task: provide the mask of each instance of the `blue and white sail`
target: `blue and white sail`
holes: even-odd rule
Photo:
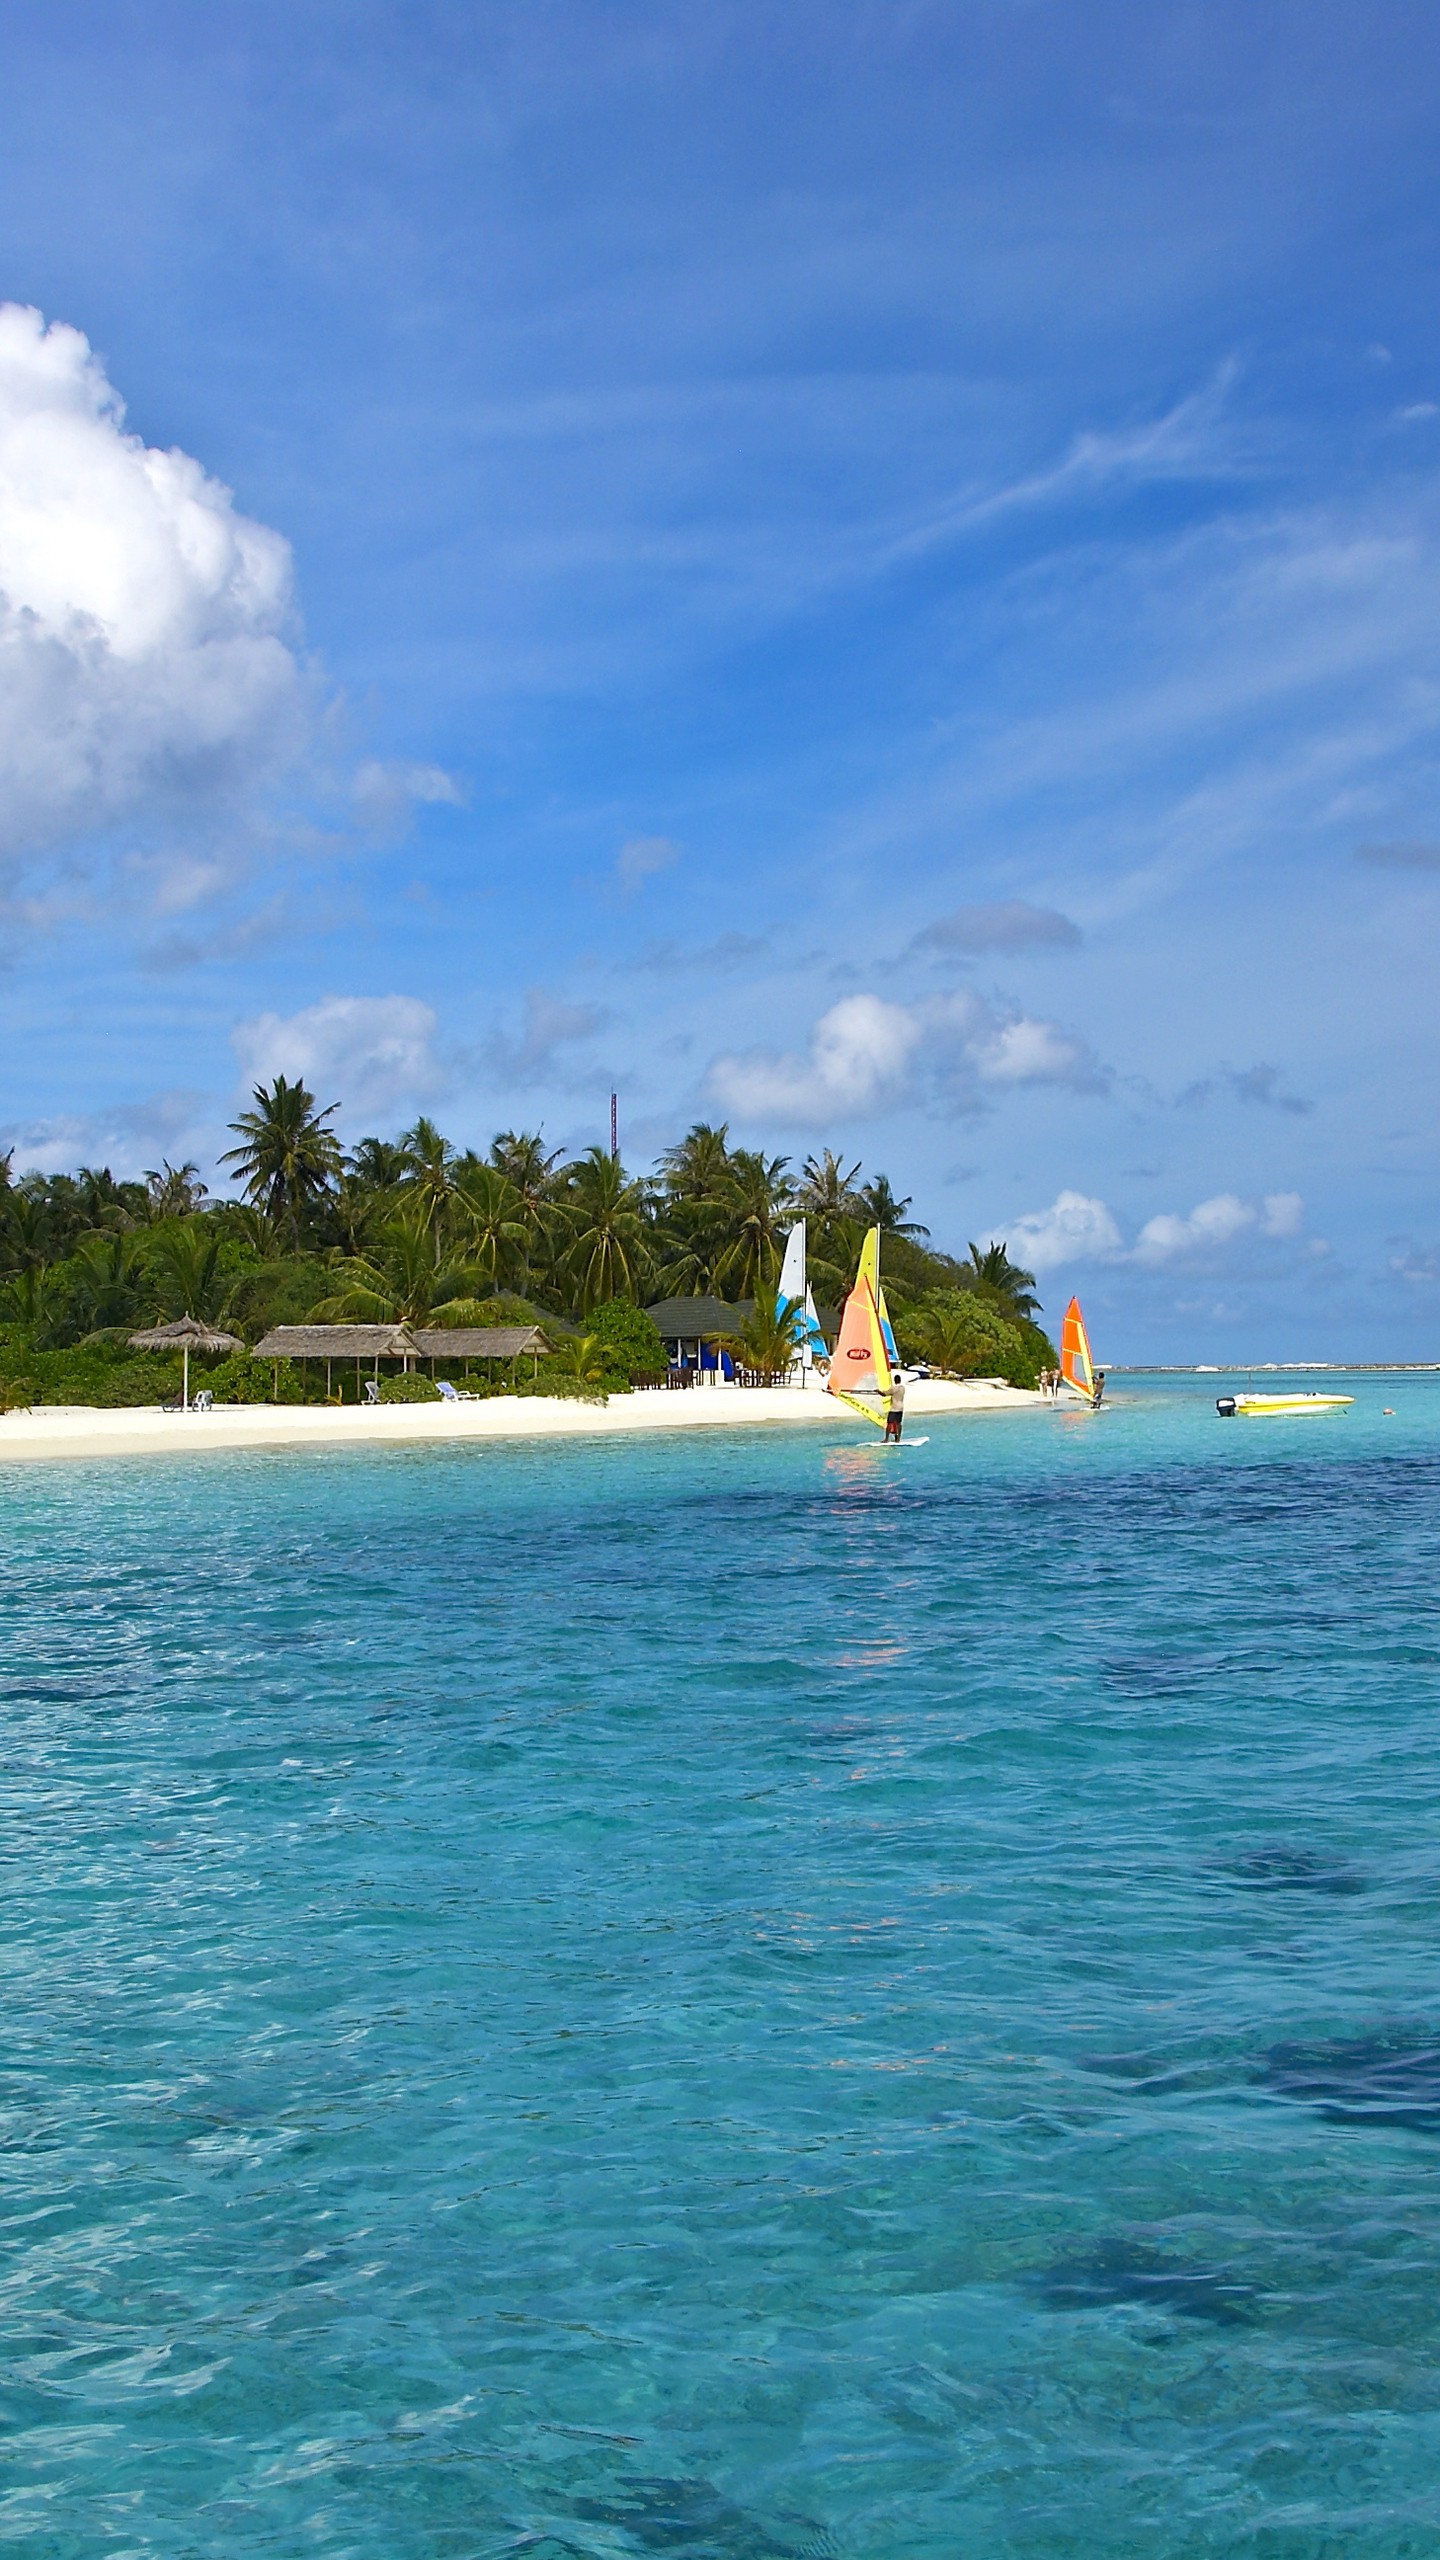
[[[806,1222],[801,1218],[788,1236],[777,1293],[779,1311],[799,1305],[803,1314],[803,1328],[796,1362],[803,1379],[816,1364],[829,1362],[829,1350],[820,1328],[806,1269]]]

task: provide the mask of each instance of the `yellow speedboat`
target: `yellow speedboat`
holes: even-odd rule
[[[1262,1393],[1250,1392],[1216,1398],[1216,1410],[1222,1417],[1315,1414],[1331,1412],[1350,1406],[1355,1401],[1351,1395],[1306,1391],[1287,1393]]]

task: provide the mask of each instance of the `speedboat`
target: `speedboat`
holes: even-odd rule
[[[1257,1393],[1253,1391],[1216,1398],[1216,1411],[1223,1417],[1243,1416],[1248,1417],[1328,1413],[1350,1406],[1355,1399],[1350,1395],[1309,1391],[1285,1393]]]

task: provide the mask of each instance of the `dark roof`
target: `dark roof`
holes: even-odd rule
[[[730,1305],[711,1296],[670,1299],[650,1307],[647,1312],[663,1338],[669,1340],[723,1337],[735,1334],[753,1313],[753,1300]]]
[[[328,1324],[280,1325],[271,1329],[255,1347],[254,1357],[283,1357],[388,1358],[414,1355],[416,1340],[405,1326],[391,1324],[379,1325],[338,1323]]]
[[[412,1328],[412,1339],[417,1350],[426,1357],[508,1359],[523,1353],[547,1351],[550,1346],[541,1327],[517,1325],[485,1328]]]
[[[238,1337],[187,1315],[176,1320],[129,1335],[130,1347],[149,1349],[188,1348],[209,1351],[230,1351],[242,1349],[243,1345]]]

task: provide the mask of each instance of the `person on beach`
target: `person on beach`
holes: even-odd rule
[[[889,1407],[885,1427],[885,1441],[899,1443],[902,1434],[905,1398],[905,1382],[902,1374],[897,1368],[892,1375],[890,1388]]]

